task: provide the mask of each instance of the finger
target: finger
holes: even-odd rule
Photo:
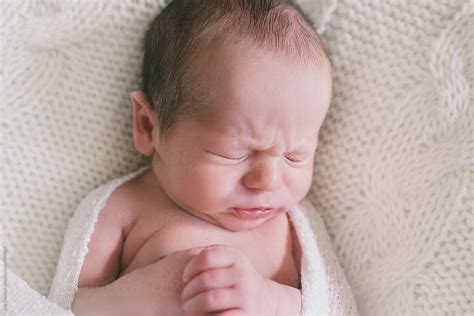
[[[208,247],[197,247],[195,248],[191,248],[183,250],[175,251],[167,254],[160,257],[155,261],[168,260],[177,260],[180,262],[189,262],[189,260],[198,254],[204,249]]]
[[[215,316],[244,316],[245,314],[244,312],[239,309],[228,309],[230,310],[221,311],[213,313],[208,314],[210,315]]]
[[[189,281],[195,276],[205,270],[212,269],[221,268],[225,268],[230,266],[234,263],[236,255],[236,251],[229,247],[224,245],[213,245],[204,249],[197,255],[190,260],[186,266],[183,272],[183,281],[187,283]]]
[[[229,287],[235,284],[237,280],[236,279],[235,273],[228,268],[220,268],[214,269],[206,270],[194,277],[184,288],[181,296],[181,300],[185,301],[198,294],[207,290],[218,288],[224,288]]]
[[[184,302],[182,306],[183,310],[187,313],[195,313],[199,314],[204,313],[218,312],[230,309],[238,308],[240,304],[238,300],[238,296],[233,292],[236,291],[232,288],[218,288],[216,289],[212,289],[208,291],[203,292],[195,296]]]
[[[209,247],[207,246],[202,246],[204,247],[200,247],[190,248],[183,251],[189,256],[194,256],[198,255],[201,251]]]

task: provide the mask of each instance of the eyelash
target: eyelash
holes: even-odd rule
[[[288,157],[285,158],[292,162],[297,163],[299,163],[303,161],[301,160],[296,160],[292,158]]]
[[[227,159],[237,161],[243,161],[247,159],[249,155],[245,155],[241,157],[236,158],[228,157],[222,155],[218,155],[220,156]],[[288,157],[284,157],[287,159],[291,162],[295,163],[299,163],[303,161],[301,160],[296,160],[292,158]]]
[[[237,161],[245,160],[249,155],[245,155],[241,157],[237,158],[227,157],[222,155],[218,155],[226,159]]]

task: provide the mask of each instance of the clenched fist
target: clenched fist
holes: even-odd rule
[[[185,284],[181,297],[183,310],[189,315],[202,315],[211,313],[228,316],[241,315],[276,315],[278,304],[278,299],[274,292],[273,281],[263,278],[257,271],[247,256],[235,249],[225,245],[212,245],[201,249],[199,253],[189,260],[183,271],[183,280]]]

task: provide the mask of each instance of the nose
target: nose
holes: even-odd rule
[[[244,184],[247,188],[252,189],[257,189],[265,191],[274,191],[280,189],[282,186],[281,172],[280,167],[280,163],[279,159],[275,158],[268,158],[266,159],[262,159],[254,163],[249,172],[247,172],[243,179]]]

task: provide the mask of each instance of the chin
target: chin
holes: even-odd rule
[[[220,226],[223,228],[232,231],[237,232],[251,230],[256,228],[262,225],[264,223],[257,223],[254,222],[250,223],[230,223],[232,224],[227,223],[223,225]]]
[[[226,218],[218,221],[218,225],[222,228],[232,231],[236,232],[250,230],[254,229],[260,226],[269,220],[275,217],[274,216],[267,218],[263,218],[250,220],[246,220],[239,218],[233,214],[227,214]]]

